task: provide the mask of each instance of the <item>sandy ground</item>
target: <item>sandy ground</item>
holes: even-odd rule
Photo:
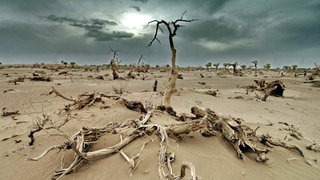
[[[320,179],[320,153],[309,151],[305,147],[313,142],[320,144],[320,88],[315,88],[306,83],[304,77],[279,77],[278,73],[272,72],[256,77],[248,74],[244,77],[235,77],[231,75],[217,76],[215,71],[186,71],[182,72],[184,79],[177,79],[177,91],[172,98],[172,106],[179,114],[184,113],[191,114],[190,108],[194,106],[210,108],[219,114],[242,118],[251,128],[261,127],[256,134],[268,134],[287,143],[299,146],[303,151],[305,157],[300,156],[297,152],[275,146],[266,156],[270,159],[265,163],[257,163],[252,153],[245,153],[245,160],[238,159],[233,147],[221,137],[203,137],[196,133],[191,133],[185,136],[181,142],[170,138],[169,149],[177,155],[173,165],[174,172],[179,172],[179,166],[182,161],[192,162],[196,168],[196,174],[202,179]],[[28,133],[36,121],[42,118],[43,114],[49,115],[55,123],[62,122],[68,114],[61,110],[69,102],[53,95],[46,96],[53,86],[67,97],[75,97],[85,92],[113,93],[113,88],[124,87],[125,92],[121,96],[133,100],[138,100],[144,103],[151,102],[155,105],[161,105],[162,97],[160,92],[164,90],[167,72],[161,72],[145,73],[145,80],[138,79],[124,80],[111,80],[111,76],[105,76],[105,80],[92,79],[87,76],[111,74],[110,71],[90,72],[69,69],[67,75],[60,75],[56,72],[45,69],[17,68],[0,69],[0,109],[4,108],[8,111],[19,110],[20,114],[14,116],[0,117],[0,179],[50,179],[54,171],[61,167],[61,162],[64,152],[53,151],[39,161],[26,161],[27,158],[38,156],[50,146],[62,144],[65,139],[59,136],[54,136],[55,130],[40,131],[35,134],[35,142],[33,146],[29,146]],[[140,163],[132,174],[128,172],[129,164],[117,153],[91,163],[77,172],[64,176],[63,179],[159,179],[157,166],[159,146],[159,139],[154,135],[137,139],[122,149],[130,156],[140,151],[142,144],[147,143],[138,160]],[[110,100],[105,103],[110,107],[103,109],[98,105],[70,112],[70,120],[60,129],[69,135],[76,133],[82,126],[93,127],[99,127],[111,122],[117,122],[121,123],[129,119],[138,119],[141,114],[127,109],[115,101]],[[280,79],[285,83],[286,87],[283,98],[279,97],[269,97],[265,102],[255,98],[255,93],[246,94],[245,90],[237,87],[253,84],[253,79],[261,79],[265,76],[268,81]],[[23,82],[19,82],[15,85],[8,82],[18,77],[30,76],[37,70],[42,70],[52,77],[53,82],[31,81],[27,79]],[[98,149],[112,146],[120,140],[119,135],[106,135],[101,138],[93,149]],[[165,124],[175,123],[173,119],[167,114],[155,113],[150,120],[152,123]],[[280,122],[284,122],[294,126],[304,137],[300,140],[291,137]],[[192,92],[193,88],[201,89],[210,88],[220,90],[217,97]],[[71,163],[72,153],[68,151],[65,155],[66,164]],[[152,87],[155,79],[158,79],[158,92],[152,92]],[[197,82],[206,82],[202,86]],[[205,78],[199,77],[201,72]],[[267,126],[270,122],[274,126]]]

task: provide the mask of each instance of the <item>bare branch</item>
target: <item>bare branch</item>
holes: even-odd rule
[[[154,21],[150,21],[148,24],[148,25],[152,23],[157,22],[156,27],[156,29],[153,39],[149,42],[150,43],[146,46],[149,47],[153,44],[154,40],[157,40],[159,43],[160,44],[162,43],[158,40],[160,39],[157,39],[158,32],[159,28],[159,25],[163,22],[156,20],[152,20]],[[161,27],[160,30],[162,31]]]
[[[133,169],[135,167],[135,163],[133,159],[128,157],[121,149],[119,152],[126,161],[130,164],[130,168]]]
[[[185,10],[182,14],[181,18],[179,19],[183,19],[183,16],[186,14],[187,10]]]
[[[181,25],[177,23],[184,22],[190,22],[199,20],[197,19],[191,19],[189,20],[183,19],[183,17],[186,13],[188,11],[184,11],[181,17],[181,18],[171,22],[172,21],[158,20],[153,20],[149,22],[147,26],[152,23],[157,23],[156,26],[156,30],[153,38],[149,43],[147,46],[148,47],[150,47],[156,39],[160,44],[160,42],[157,37],[159,29],[160,29],[161,32],[163,32],[160,26],[162,24],[163,24],[167,27],[169,34],[170,47],[172,48],[174,47],[172,38],[176,35],[177,30],[181,27],[184,27]],[[171,25],[173,26],[173,30],[172,32]]]
[[[143,58],[143,54],[141,54],[138,60],[137,65],[139,66],[141,61]]]
[[[110,52],[109,50],[108,54],[111,52],[113,52],[113,58],[114,60],[117,55],[118,57],[118,54],[119,50],[113,50],[112,47],[109,46]]]
[[[66,100],[76,102],[76,100],[66,97],[63,95],[52,86],[52,90],[47,94],[49,95],[53,94],[53,93],[62,98]]]
[[[59,149],[60,150],[65,148],[65,144],[61,145],[55,145],[51,147],[46,150],[40,155],[39,156],[34,158],[29,158],[25,160],[33,161],[37,161],[42,158],[48,153],[52,150],[57,149]]]

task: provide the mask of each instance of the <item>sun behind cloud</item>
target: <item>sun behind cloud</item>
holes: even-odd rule
[[[134,13],[125,13],[123,16],[122,20],[121,18],[121,23],[126,29],[127,27],[129,32],[130,31],[134,33],[136,33],[144,28],[144,26],[146,26],[148,22],[152,20],[152,19],[149,15]]]

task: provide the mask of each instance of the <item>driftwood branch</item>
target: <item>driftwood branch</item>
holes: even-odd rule
[[[135,167],[135,163],[133,159],[128,157],[121,149],[119,152],[124,159],[129,163],[131,169],[133,169]]]
[[[140,121],[141,125],[143,125],[147,123],[147,122],[150,118],[152,116],[153,110],[149,110],[142,120],[141,119],[141,123]]]
[[[51,147],[46,150],[40,155],[39,156],[34,158],[29,158],[25,160],[28,160],[33,161],[37,161],[41,159],[48,153],[53,150],[57,150],[56,149],[60,150],[65,148],[65,145],[55,145]]]
[[[69,98],[63,95],[53,87],[52,86],[52,90],[47,94],[49,95],[53,94],[53,93],[62,98],[69,101],[76,102],[76,100],[71,98]]]
[[[295,145],[290,145],[280,141],[277,142],[272,140],[273,139],[269,136],[263,136],[261,137],[262,141],[264,141],[274,146],[278,146],[291,150],[296,150],[303,158],[304,156],[304,154],[300,147],[299,147]]]

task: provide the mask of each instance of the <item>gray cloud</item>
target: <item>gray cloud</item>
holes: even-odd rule
[[[119,24],[117,22],[113,21],[106,20],[96,19],[91,19],[92,23],[93,24],[102,26],[105,25],[117,26]]]
[[[59,17],[54,15],[51,15],[47,16],[47,19],[55,22],[64,23],[64,22],[69,23],[69,25],[75,26],[82,27],[90,26],[101,27],[101,28],[107,25],[113,26],[117,26],[118,24],[117,22],[113,21],[98,19],[83,20],[79,20],[71,18],[65,17]]]
[[[285,64],[298,64],[302,66],[313,66],[314,62],[319,61],[320,37],[320,0],[311,0],[303,2],[299,0],[267,0],[263,1],[241,0],[217,0],[213,1],[201,0],[167,0],[159,1],[137,0],[97,0],[93,2],[84,0],[74,1],[57,0],[53,1],[31,0],[0,0],[0,55],[3,62],[28,62],[41,57],[45,59],[74,58],[81,63],[86,63],[89,58],[93,62],[100,62],[106,58],[106,47],[111,46],[116,49],[120,49],[123,59],[131,59],[144,53],[146,63],[155,64],[167,64],[170,60],[170,51],[166,29],[163,34],[158,34],[162,44],[155,43],[151,48],[145,48],[146,44],[151,40],[154,32],[154,25],[144,29],[139,29],[129,22],[124,21],[124,17],[138,17],[144,15],[152,19],[174,20],[181,17],[182,13],[187,10],[184,18],[189,19],[196,18],[200,20],[190,23],[184,23],[185,27],[179,29],[174,40],[178,52],[177,59],[179,65],[195,65],[204,64],[208,62],[220,62],[237,60],[241,64],[250,63],[251,59],[258,59],[261,65],[267,62],[275,66]],[[139,18],[131,21],[138,22]]]
[[[129,33],[124,31],[114,31],[110,33],[108,32],[103,32],[98,30],[92,29],[86,33],[86,36],[94,38],[97,41],[110,41],[120,39],[124,39],[133,37],[133,33]]]
[[[81,20],[65,17],[60,17],[53,15],[49,15],[47,18],[48,20],[60,23],[66,23],[70,26],[78,27],[80,28],[84,28],[87,32],[84,34],[88,37],[93,38],[97,41],[110,41],[118,39],[124,39],[133,37],[134,34],[123,31],[118,31],[106,32],[106,26],[108,25],[113,26],[117,26],[118,24],[117,22],[113,21],[99,19]]]
[[[130,6],[130,8],[134,9],[139,12],[141,11],[140,7],[136,6]]]

